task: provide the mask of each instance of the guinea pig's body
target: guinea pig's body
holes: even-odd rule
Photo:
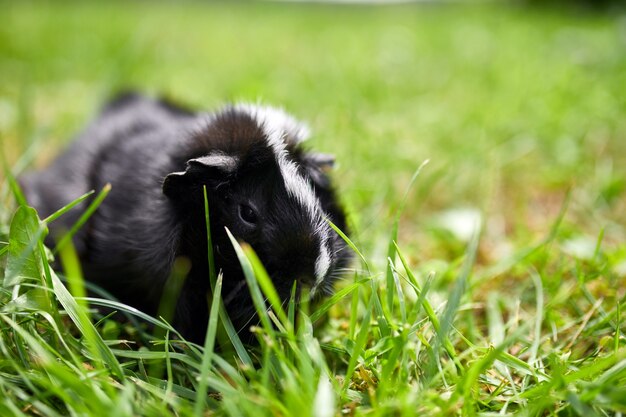
[[[300,124],[280,110],[252,105],[235,105],[214,114],[189,112],[164,102],[129,93],[111,102],[70,148],[45,170],[27,175],[20,179],[28,200],[43,218],[89,190],[100,190],[109,182],[112,186],[109,195],[74,238],[86,278],[100,286],[122,301],[150,314],[155,314],[176,257],[185,257],[191,261],[191,269],[180,295],[173,323],[188,340],[202,342],[208,318],[207,295],[209,280],[203,186],[207,189],[216,270],[224,273],[223,296],[229,316],[238,330],[244,330],[254,316],[254,308],[237,258],[225,231],[226,226],[238,240],[248,242],[258,254],[282,299],[287,299],[294,281],[312,287],[313,292],[328,292],[340,269],[347,265],[349,258],[344,241],[328,226],[327,218],[345,230],[345,217],[324,170],[331,160],[320,155],[307,153],[300,146],[307,132]],[[84,202],[51,225],[53,237],[56,230],[68,229],[80,216],[89,202]]]

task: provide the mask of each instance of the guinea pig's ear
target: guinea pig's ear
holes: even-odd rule
[[[238,165],[238,157],[216,153],[201,157],[192,159],[187,161],[187,172],[191,170],[197,170],[197,171],[205,174],[211,172],[215,172],[219,174],[230,174],[234,172]]]
[[[310,153],[305,156],[305,160],[310,163],[314,165],[323,171],[327,171],[334,168],[335,162],[335,156],[330,154],[316,153]]]
[[[175,172],[168,174],[163,181],[162,190],[165,195],[170,198],[177,198],[183,195],[188,195],[189,188],[207,181],[216,180],[222,181],[237,170],[238,162],[238,157],[216,153],[201,157],[192,159],[187,161],[187,166],[185,171]]]
[[[303,165],[308,175],[311,179],[316,187],[324,188],[325,189],[330,187],[330,180],[327,174],[334,167],[335,161],[334,155],[318,153],[306,153],[303,158]]]

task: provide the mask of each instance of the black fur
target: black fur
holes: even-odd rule
[[[208,319],[207,293],[209,284],[203,198],[202,187],[207,186],[216,269],[224,274],[223,298],[234,325],[246,335],[249,324],[256,324],[251,300],[238,261],[223,227],[228,227],[237,239],[250,243],[266,267],[280,295],[287,300],[294,279],[310,285],[315,279],[314,267],[320,243],[304,210],[289,194],[281,177],[281,172],[262,126],[248,114],[231,106],[214,115],[194,113],[167,102],[154,100],[135,94],[126,94],[110,102],[99,116],[48,169],[23,176],[20,180],[30,203],[45,217],[89,190],[100,190],[107,183],[113,184],[110,194],[74,239],[86,278],[107,290],[124,302],[151,314],[155,314],[175,258],[181,256],[187,257],[193,264],[177,305],[174,324],[188,340],[202,343]],[[345,217],[325,170],[332,162],[329,158],[305,152],[293,138],[286,137],[288,158],[296,164],[301,175],[311,184],[326,216],[345,231]],[[345,243],[333,232],[328,241],[333,260],[322,287],[328,289],[340,270],[349,263]],[[76,222],[89,202],[85,202],[51,225],[52,236]]]

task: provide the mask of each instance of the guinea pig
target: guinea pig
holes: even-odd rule
[[[301,146],[308,133],[306,127],[280,109],[250,104],[235,104],[214,113],[192,112],[164,100],[157,100],[129,92],[111,101],[66,151],[46,169],[19,178],[27,199],[43,218],[90,190],[100,190],[109,182],[112,187],[110,193],[73,239],[86,279],[100,286],[121,301],[152,315],[156,313],[176,257],[186,257],[192,264],[176,305],[173,324],[188,341],[203,342],[208,320],[209,275],[203,190],[206,186],[216,272],[223,273],[223,301],[235,328],[245,334],[255,318],[255,312],[242,270],[225,229],[229,229],[236,239],[250,244],[259,257],[283,300],[288,299],[294,282],[311,288],[311,294],[329,294],[334,282],[349,263],[350,256],[344,241],[328,224],[329,219],[342,230],[346,230],[346,216],[327,173],[334,160],[330,156],[308,152]],[[50,225],[52,236],[70,228],[87,208],[86,200]]]

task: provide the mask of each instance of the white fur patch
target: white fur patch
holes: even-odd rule
[[[315,267],[315,272],[316,278],[315,283],[313,287],[313,291],[315,291],[319,285],[320,285],[327,274],[331,264],[331,260],[330,253],[327,242],[328,234],[324,236],[325,239],[321,243],[320,248],[320,252],[316,260]]]
[[[271,137],[270,133],[279,134],[278,140],[284,143],[286,137],[297,144],[307,139],[310,135],[310,131],[307,125],[298,121],[282,109],[254,104],[248,103],[240,103],[233,106],[236,110],[244,112],[254,119],[263,127],[266,134]]]
[[[286,190],[306,211],[309,216],[314,232],[320,242],[319,254],[315,264],[316,281],[313,290],[322,282],[329,270],[332,260],[328,245],[331,230],[325,220],[326,216],[317,197],[314,192],[313,188],[309,183],[298,171],[297,165],[287,158],[287,143],[291,141],[296,144],[305,140],[309,134],[309,130],[304,124],[300,123],[281,109],[250,104],[237,104],[234,109],[244,112],[257,121],[267,137],[268,144],[274,152],[276,161],[281,172]]]

